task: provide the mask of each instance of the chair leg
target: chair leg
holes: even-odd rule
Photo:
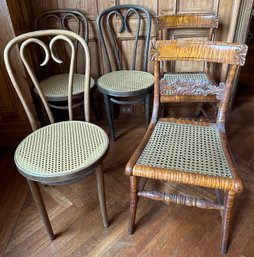
[[[100,119],[99,114],[96,107],[95,100],[95,88],[96,90],[95,86],[90,92],[91,92],[90,99],[90,101],[93,113],[94,114],[97,121]]]
[[[115,136],[113,122],[112,113],[110,105],[110,99],[108,95],[104,95],[104,100],[106,111],[108,122],[110,130],[110,134],[111,134],[112,141],[115,141]]]
[[[131,176],[130,179],[130,206],[129,221],[128,234],[133,234],[134,230],[135,222],[136,211],[137,205],[138,196],[137,195],[137,177],[133,176]]]
[[[229,191],[227,195],[225,193],[225,202],[224,204],[225,208],[223,216],[222,225],[222,246],[221,251],[222,255],[225,255],[227,252],[228,248],[229,230],[231,220],[233,204],[234,204],[235,196],[236,193],[233,191]]]
[[[97,187],[98,195],[99,199],[100,209],[103,221],[104,226],[107,227],[109,226],[106,207],[105,195],[104,180],[104,176],[102,166],[102,164],[99,164],[96,169],[96,173]]]
[[[27,180],[35,202],[38,208],[40,215],[45,227],[48,234],[49,239],[52,240],[54,239],[54,235],[49,219],[44,203],[42,198],[41,193],[39,188],[38,183],[30,180]]]
[[[149,124],[150,118],[149,120],[150,116],[150,95],[149,93],[145,95],[145,113],[146,123],[146,127],[147,129]]]
[[[201,113],[201,108],[202,110],[203,103],[198,103],[198,104],[195,111],[194,116],[196,118],[198,118]]]

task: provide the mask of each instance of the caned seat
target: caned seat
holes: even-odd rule
[[[54,239],[54,235],[43,200],[40,192],[39,183],[55,186],[69,184],[81,180],[94,172],[96,175],[98,196],[103,223],[106,228],[108,225],[108,221],[106,207],[104,185],[104,175],[102,167],[102,161],[106,156],[109,146],[109,139],[105,131],[96,125],[90,122],[90,116],[89,97],[91,81],[90,80],[90,54],[87,44],[84,39],[77,34],[73,32],[65,30],[41,30],[19,35],[10,41],[5,48],[4,55],[4,59],[7,70],[13,85],[24,108],[33,131],[20,143],[16,149],[14,157],[15,163],[18,170],[27,180],[34,199],[50,239]],[[56,62],[60,62],[58,58],[52,50],[56,41],[64,41],[71,48],[69,73],[65,75],[61,86],[64,87],[67,94],[66,101],[68,104],[69,121],[55,122],[52,111],[48,103],[50,99],[41,89],[41,86],[47,86],[47,79],[43,82],[39,82],[32,67],[30,57],[28,60],[27,56],[32,57],[32,52],[28,55],[28,45],[33,44],[41,46],[44,51],[45,60],[43,61],[42,66],[47,64],[50,59]],[[27,102],[17,79],[18,74],[13,69],[13,53],[17,48],[20,45],[19,55],[29,76],[35,87],[51,124],[41,127],[34,114],[31,104]],[[74,65],[76,52],[73,41],[78,41],[84,52],[85,62],[84,75],[78,75],[74,73]],[[84,109],[84,115],[85,121],[73,120],[73,100],[77,95],[82,96]],[[62,92],[58,90],[53,92],[55,98],[61,98]],[[48,46],[42,39],[46,37],[50,38]],[[74,85],[78,81],[79,89],[74,89]]]
[[[227,253],[228,245],[229,229],[235,196],[243,190],[243,183],[238,174],[238,170],[232,156],[226,136],[225,123],[232,94],[233,83],[236,77],[238,68],[244,64],[247,52],[247,46],[234,43],[215,42],[211,41],[159,40],[153,46],[151,50],[151,57],[154,62],[154,101],[152,118],[147,131],[141,142],[129,161],[125,169],[126,175],[130,176],[130,201],[129,234],[134,232],[137,204],[139,196],[155,200],[202,208],[220,210],[222,218],[222,254]],[[218,111],[216,123],[200,122],[189,120],[170,118],[160,118],[160,103],[170,102],[169,97],[174,97],[173,93],[179,89],[182,96],[213,97],[220,103]],[[193,74],[196,80],[189,80],[188,75],[181,74],[185,76],[180,82],[177,75],[167,75],[166,81],[161,81],[160,72],[161,62],[178,60],[206,62],[229,65],[228,75],[225,83],[221,82],[218,86],[206,79],[203,74]],[[216,193],[216,201],[178,194],[174,194],[150,190],[145,190],[144,185],[139,186],[140,178],[160,180],[181,185],[183,184],[214,189]]]
[[[39,129],[25,138],[16,149],[14,159],[18,169],[24,175],[32,179],[46,183],[59,181],[62,176],[73,176],[73,178],[77,177],[77,173],[93,165],[103,157],[108,149],[109,143],[108,137],[103,129],[97,126],[88,122],[76,121],[61,122],[49,125]]]
[[[209,41],[213,40],[214,36],[215,29],[218,28],[219,20],[217,15],[201,14],[179,14],[171,15],[159,16],[157,21],[158,33],[158,39],[175,39],[179,38],[187,40],[190,40],[190,38],[200,37],[204,38],[204,41],[208,40]],[[181,84],[185,84],[189,80],[192,84],[197,83],[210,83],[216,85],[209,71],[209,63],[204,63],[202,70],[198,72],[188,72],[190,71],[181,72],[176,70],[176,66],[177,66],[175,62],[171,62],[169,63],[162,63],[161,75],[164,81],[163,83],[167,82],[167,86],[171,86],[174,81],[177,77],[178,83],[174,83],[175,89],[180,88]],[[164,90],[163,93],[162,102],[200,102],[198,109],[196,111],[195,116],[199,115],[201,110],[200,108],[203,102],[217,102],[216,98],[213,96],[191,94],[185,95],[182,94],[181,90]]]
[[[104,92],[107,93],[113,92],[114,94],[119,96],[129,94],[135,95],[147,90],[147,88],[151,88],[153,85],[154,79],[153,75],[147,72],[130,70],[120,70],[122,71],[117,71],[108,73],[100,77],[97,82],[99,89]]]
[[[148,127],[149,117],[150,95],[153,89],[153,75],[147,72],[148,66],[147,61],[151,29],[151,17],[149,11],[144,7],[136,5],[127,4],[125,5],[117,5],[106,9],[101,12],[97,18],[97,23],[98,31],[103,51],[103,59],[105,63],[105,70],[103,75],[97,81],[98,90],[103,94],[105,106],[111,137],[114,142],[115,138],[115,132],[113,122],[113,111],[114,105],[131,105],[143,103],[145,112],[146,124]],[[135,38],[132,42],[128,40],[128,47],[125,47],[125,43],[122,43],[122,38],[129,38]]]
[[[41,89],[48,101],[67,101],[68,97],[68,80],[69,74],[61,74],[53,76],[52,76],[42,80],[39,83]],[[75,85],[73,89],[73,99],[78,98],[82,98],[84,93],[84,89],[83,87],[85,79],[85,75],[83,74],[74,74],[73,81],[74,85]],[[95,81],[91,78],[90,83],[90,89],[92,89],[95,85]]]
[[[216,125],[203,122],[190,122],[182,120],[161,118],[156,124],[144,149],[133,168],[133,175],[142,177],[144,175],[147,177],[156,178],[160,172],[162,178],[170,181],[177,182],[187,183],[191,184],[188,177],[184,178],[189,174],[196,185],[202,180],[202,186],[205,186],[203,181],[206,176],[210,176],[210,180],[219,176],[221,180],[218,187],[222,189],[233,190],[237,188],[239,181],[232,180],[233,176],[230,167],[233,165],[227,157],[227,149],[224,149],[219,129]]]

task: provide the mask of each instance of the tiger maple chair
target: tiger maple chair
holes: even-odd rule
[[[152,118],[147,132],[126,166],[125,172],[130,178],[130,201],[129,234],[134,232],[135,219],[138,197],[144,197],[165,202],[210,209],[216,209],[221,211],[222,219],[222,254],[227,253],[229,228],[235,195],[243,191],[243,184],[239,176],[228,145],[225,129],[225,121],[228,110],[233,83],[239,66],[244,65],[248,46],[238,44],[208,41],[208,42],[174,40],[156,41],[151,51],[154,62],[154,101]],[[203,61],[230,65],[226,83],[220,83],[218,87],[208,84],[191,84],[183,80],[169,86],[172,91],[179,90],[184,96],[193,93],[197,95],[201,94],[207,96],[214,95],[220,102],[216,123],[210,123],[171,118],[159,118],[159,110],[160,104],[168,99],[163,93],[164,88],[160,83],[160,62],[172,60]],[[211,188],[216,190],[217,202],[185,196],[138,189],[139,178],[162,180],[182,184],[186,184]],[[224,201],[223,201],[221,190],[224,190]]]
[[[70,58],[68,50],[64,44],[55,46],[53,50],[56,56],[60,56],[63,61],[61,65],[55,66],[48,65],[43,73],[47,73],[47,77],[41,80],[40,81],[40,87],[44,94],[51,108],[62,110],[68,110],[68,105],[67,101],[68,97],[68,78],[69,60]],[[34,24],[35,30],[60,29],[72,31],[83,37],[86,43],[88,43],[89,35],[88,22],[86,17],[80,10],[66,9],[56,9],[54,10],[46,11],[40,14],[35,20]],[[85,61],[78,57],[84,56],[77,40],[74,40],[75,52],[76,52],[74,66],[74,78],[73,91],[74,89],[73,97],[74,101],[73,108],[80,107],[83,103],[83,86],[85,77],[84,70]],[[93,98],[95,91],[95,82],[93,78],[90,79],[91,97],[91,104],[92,110],[98,119],[98,116]],[[42,73],[40,70],[38,74]]]
[[[157,22],[158,35],[156,36],[160,39],[171,39],[184,38],[188,39],[189,36],[196,37],[201,37],[205,40],[212,41],[214,37],[215,31],[218,27],[219,23],[218,15],[200,14],[176,14],[174,15],[159,16]],[[171,83],[172,85],[177,79],[183,80],[187,80],[193,83],[195,81],[202,83],[210,83],[212,87],[215,83],[209,71],[209,63],[201,63],[201,66],[203,66],[202,71],[196,72],[176,72],[176,62],[165,63],[165,62],[161,64],[161,71],[163,79],[167,84]],[[165,90],[163,94],[168,96],[168,102],[195,102],[199,103],[197,108],[195,112],[195,118],[202,112],[206,115],[202,108],[202,103],[207,102],[212,103],[216,103],[217,99],[213,96],[189,95],[182,95],[177,92],[173,92],[169,90]],[[187,32],[191,30],[197,31],[197,34],[192,33],[191,35]],[[216,110],[216,104],[211,104],[212,107]],[[171,33],[174,31],[179,31],[176,33]]]
[[[90,56],[88,47],[84,39],[75,33],[70,31],[60,30],[42,30],[19,35],[11,40],[5,48],[4,55],[4,59],[7,70],[13,85],[24,108],[32,128],[33,132],[25,138],[18,146],[15,152],[14,159],[18,170],[28,181],[33,197],[38,208],[43,222],[46,228],[49,238],[53,240],[54,236],[52,229],[39,188],[38,183],[49,185],[63,185],[78,181],[95,172],[96,172],[97,183],[99,200],[104,226],[108,226],[104,189],[104,179],[102,167],[102,162],[107,152],[109,144],[109,140],[107,134],[99,127],[89,122],[90,120],[89,104],[90,80]],[[28,58],[28,49],[30,44],[38,44],[45,51],[45,59],[41,65],[46,65],[50,58],[59,63],[61,60],[56,56],[52,50],[55,43],[60,40],[70,45],[71,51],[71,58],[68,79],[68,105],[69,121],[59,122],[55,122],[51,110],[43,93]],[[35,87],[47,113],[51,124],[40,128],[32,110],[22,90],[22,86],[18,82],[17,76],[19,75],[13,70],[11,65],[14,60],[11,55],[16,47],[20,45],[20,57]],[[84,51],[86,64],[85,69],[85,78],[83,81],[83,90],[85,121],[78,121],[73,120],[73,110],[72,106],[75,53],[75,48],[73,40],[77,40]],[[46,36],[51,36],[51,40],[48,47],[41,39]]]

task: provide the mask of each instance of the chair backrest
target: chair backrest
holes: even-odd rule
[[[34,85],[42,102],[48,116],[50,123],[54,123],[54,117],[44,96],[39,86],[39,83],[31,64],[30,60],[29,45],[34,44],[41,47],[43,49],[45,58],[41,66],[46,65],[51,57],[56,63],[62,63],[61,59],[55,56],[53,49],[55,42],[61,40],[68,44],[71,49],[71,57],[69,69],[68,90],[68,106],[69,120],[73,119],[72,97],[73,91],[73,82],[75,55],[75,48],[73,40],[77,40],[84,50],[85,59],[86,63],[85,70],[84,95],[84,110],[85,120],[89,122],[90,120],[89,103],[90,81],[90,53],[87,44],[83,38],[75,33],[70,31],[60,30],[39,30],[41,31],[36,31],[19,35],[10,41],[6,46],[4,52],[4,62],[13,85],[18,95],[28,117],[30,123],[33,130],[37,130],[38,126],[37,121],[22,91],[22,87],[18,83],[16,77],[18,75],[12,68],[12,64],[18,56],[11,56],[11,50],[15,47],[20,46],[19,53],[26,70]],[[49,36],[52,38],[48,46],[42,39]]]
[[[109,8],[102,11],[97,18],[97,23],[98,31],[104,53],[104,56],[108,71],[127,69],[140,69],[147,72],[149,43],[151,30],[151,17],[149,11],[143,7],[135,5],[118,5]],[[133,42],[132,47],[129,44],[124,46],[121,36],[125,39],[128,39],[128,43]],[[139,63],[141,67],[137,67]],[[128,68],[128,63],[131,63]],[[130,55],[131,49],[132,48],[132,52]]]
[[[177,29],[208,29],[207,39],[212,41],[214,34],[214,28],[218,28],[219,22],[218,16],[216,15],[200,14],[177,14],[173,15],[159,16],[157,20],[157,29],[161,31],[162,34],[162,30]],[[160,39],[164,39],[161,36]]]
[[[158,117],[158,110],[160,101],[166,102],[168,96],[163,96],[163,91],[167,85],[160,81],[160,62],[167,61],[204,61],[214,63],[229,64],[229,69],[225,84],[222,82],[217,86],[213,86],[204,81],[199,82],[193,81],[189,82],[185,80],[182,81],[178,80],[170,88],[174,93],[185,95],[215,95],[220,104],[216,121],[224,126],[225,118],[225,114],[227,113],[232,92],[233,84],[238,67],[244,65],[248,48],[245,44],[229,43],[210,41],[180,40],[159,40],[152,44],[151,53],[151,60],[154,60],[154,74],[155,78],[154,91],[154,107],[152,120],[156,121]]]
[[[194,38],[199,39],[204,38],[204,40],[214,40],[214,34],[215,30],[219,25],[219,20],[217,15],[207,14],[175,14],[171,15],[159,16],[157,19],[157,39],[163,40],[183,39],[187,39]],[[187,65],[181,62],[170,62],[170,67],[168,63],[164,63],[164,67],[165,71],[170,70],[176,72],[193,71],[202,71],[207,68],[208,65],[204,63],[194,63]]]
[[[86,42],[88,42],[89,36],[88,22],[86,17],[81,11],[70,9],[55,9],[57,10],[52,10],[44,12],[38,16],[35,20],[34,25],[35,30],[56,29],[60,29],[72,31],[83,37]],[[68,68],[65,64],[69,59],[67,52],[64,45],[54,47],[54,51],[56,56],[61,55],[63,60],[64,60],[63,64],[58,67],[61,73],[68,72],[67,69]],[[78,71],[78,63],[84,60],[78,60],[79,55],[77,54],[75,57],[75,73],[79,72]],[[74,44],[76,53],[78,53],[78,41],[75,39]],[[62,52],[66,53],[63,57]],[[50,67],[48,72],[50,72]],[[79,68],[82,70],[82,67]]]

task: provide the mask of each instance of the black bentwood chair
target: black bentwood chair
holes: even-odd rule
[[[133,5],[119,5],[104,10],[99,15],[97,19],[97,23],[99,35],[104,52],[104,61],[107,67],[108,73],[100,77],[97,82],[98,89],[104,96],[104,100],[111,136],[114,142],[115,136],[112,111],[113,104],[132,105],[143,101],[145,108],[146,124],[148,127],[149,118],[150,95],[153,89],[153,75],[147,72],[149,43],[151,30],[151,17],[149,11],[144,7]]]

